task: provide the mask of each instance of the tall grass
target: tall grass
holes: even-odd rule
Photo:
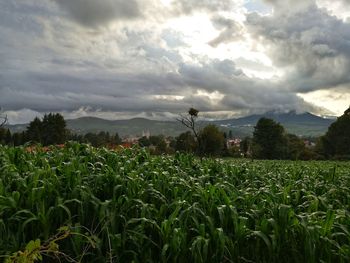
[[[24,248],[29,241],[38,239],[47,240],[63,225],[74,227],[83,233],[86,228],[97,241],[96,246],[84,254],[83,262],[350,262],[350,164],[330,162],[234,161],[224,161],[208,159],[202,161],[190,155],[183,155],[150,157],[146,151],[141,149],[126,149],[119,152],[93,148],[87,145],[71,143],[62,149],[54,148],[48,152],[40,151],[28,152],[23,148],[0,147],[0,254],[7,255]],[[75,235],[60,242],[60,251],[74,258],[80,259],[87,243],[81,235]]]

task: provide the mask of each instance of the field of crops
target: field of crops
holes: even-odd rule
[[[0,255],[14,255],[8,262],[20,262],[16,257],[29,257],[46,262],[243,262],[350,262],[350,162],[322,162],[250,161],[246,160],[226,161],[207,159],[201,160],[191,156],[179,154],[172,156],[151,156],[143,149],[128,149],[117,152],[73,143],[63,147],[47,151],[0,147]]]

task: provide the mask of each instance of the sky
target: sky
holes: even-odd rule
[[[134,117],[144,117],[154,119],[172,119],[192,107],[197,108],[202,116],[208,118],[229,118],[270,111],[287,112],[293,110],[321,115],[340,115],[350,106],[350,0],[119,0],[0,0],[0,104],[3,114],[7,114],[11,124],[27,122],[48,112],[60,112],[67,118],[94,116],[109,119],[124,119]]]

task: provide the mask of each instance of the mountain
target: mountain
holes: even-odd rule
[[[257,114],[235,119],[222,120],[218,121],[214,121],[215,124],[230,129],[234,132],[239,132],[245,134],[252,134],[254,127],[260,118],[264,117],[272,119],[278,122],[284,126],[287,132],[295,134],[301,136],[311,136],[311,137],[323,135],[327,130],[331,123],[335,122],[335,119],[325,118],[320,117],[307,112],[299,114],[294,111],[292,111],[285,113],[280,113],[272,111],[262,114]]]
[[[325,133],[330,125],[336,119],[328,119],[317,116],[310,113],[297,114],[296,112],[292,111],[287,113],[269,112],[262,114],[257,114],[235,119],[220,120],[214,121],[202,121],[197,124],[203,126],[209,123],[215,124],[221,127],[227,133],[230,129],[235,137],[242,137],[251,135],[258,120],[263,117],[270,118],[280,123],[286,128],[287,132],[302,136],[319,136]],[[105,131],[111,134],[118,132],[119,136],[137,135],[141,135],[148,132],[153,135],[164,134],[164,135],[175,136],[187,130],[186,128],[176,121],[158,121],[141,118],[136,118],[125,120],[109,120],[93,117],[81,117],[83,118],[71,119],[66,120],[67,126],[73,133],[84,134],[89,132],[96,133],[101,131]],[[28,124],[8,125],[12,132],[19,132],[25,130]]]

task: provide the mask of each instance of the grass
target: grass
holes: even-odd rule
[[[173,156],[150,156],[144,149],[126,149],[118,152],[93,148],[87,145],[71,143],[64,148],[54,148],[47,152],[41,151],[27,152],[25,148],[14,148],[0,147],[0,255],[10,255],[25,248],[32,240],[41,240],[42,244],[57,234],[57,230],[67,225],[75,233],[57,242],[60,254],[55,254],[50,260],[56,263],[58,255],[69,255],[60,261],[94,262],[350,262],[350,190],[350,162],[236,161],[227,161],[208,159],[202,161],[190,155],[177,154]],[[48,254],[43,254],[44,261],[48,261]]]

